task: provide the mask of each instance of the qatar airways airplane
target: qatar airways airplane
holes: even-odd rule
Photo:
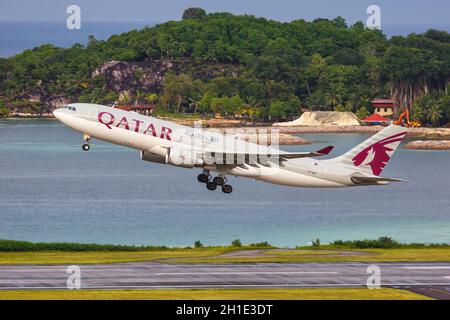
[[[331,159],[319,160],[312,158],[328,154],[334,148],[330,146],[315,152],[285,152],[271,146],[266,146],[241,140],[238,135],[228,135],[175,124],[175,123],[111,107],[94,104],[74,103],[53,111],[55,117],[71,128],[83,134],[84,143],[81,148],[86,151],[90,150],[90,139],[94,138],[139,150],[142,160],[188,168],[200,168],[204,171],[198,175],[198,182],[205,183],[208,190],[216,190],[219,186],[224,193],[231,193],[233,189],[227,182],[226,175],[246,177],[271,183],[289,186],[325,188],[373,185],[384,185],[390,182],[403,180],[393,178],[379,177],[383,169],[407,133],[406,129],[400,126],[390,125],[341,156]],[[219,174],[213,178],[209,172],[213,171]]]

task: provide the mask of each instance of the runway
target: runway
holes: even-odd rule
[[[134,262],[126,263],[95,265],[79,265],[79,276],[81,289],[175,289],[198,288],[263,288],[366,287],[368,279],[373,273],[369,269],[370,263],[300,263],[223,264],[219,265],[209,264],[167,264],[156,262]],[[442,299],[450,299],[450,263],[376,263],[380,271],[380,282],[382,287],[404,288],[420,293]],[[67,282],[72,273],[67,273],[68,265],[0,265],[0,290],[35,289],[67,289]]]

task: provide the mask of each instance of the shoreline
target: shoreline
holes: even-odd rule
[[[414,140],[416,141],[411,141],[406,144],[406,145],[402,147],[405,149],[414,150],[450,150],[450,140]]]
[[[195,121],[201,121],[204,129],[208,131],[217,130],[222,133],[237,134],[246,141],[257,142],[258,138],[265,143],[271,142],[271,133],[279,133],[279,145],[301,145],[312,144],[312,142],[296,135],[307,134],[374,134],[384,128],[384,126],[341,126],[337,125],[329,126],[293,126],[285,127],[268,124],[242,124],[240,120],[216,119],[201,120],[187,119],[176,119],[164,117],[157,117],[160,119],[174,122],[180,125],[192,126]],[[411,138],[424,138],[424,140],[409,141],[403,148],[414,150],[450,150],[450,128],[437,128],[421,127],[419,128],[406,128],[408,132],[406,137]],[[33,120],[39,120],[52,121],[57,119],[49,116],[40,116],[38,117],[12,117],[0,119],[2,121]]]
[[[385,127],[379,125],[369,126],[365,125],[357,126],[339,125],[317,126],[275,126],[269,123],[258,123],[254,124],[250,123],[246,124],[241,122],[241,120],[225,119],[181,119],[166,117],[155,117],[159,119],[173,122],[180,125],[193,126],[194,122],[201,122],[204,128],[209,129],[229,130],[234,131],[242,129],[265,130],[269,132],[276,129],[279,133],[288,134],[298,134],[305,133],[309,134],[320,133],[364,133],[371,134],[379,131]],[[429,127],[422,127],[418,128],[407,128],[408,131],[407,136],[425,136],[450,137],[450,128],[440,127],[433,128]],[[44,116],[14,117],[0,118],[0,120],[6,121],[27,120],[56,120],[55,116]]]

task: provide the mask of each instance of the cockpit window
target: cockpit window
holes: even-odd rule
[[[71,106],[66,106],[67,109],[72,111],[76,111],[76,108]]]

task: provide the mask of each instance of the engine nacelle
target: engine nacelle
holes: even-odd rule
[[[261,174],[261,170],[259,166],[257,165],[253,166],[249,165],[241,165],[243,166],[238,166],[225,170],[226,173],[231,175],[247,177],[252,178],[257,178],[262,175]]]
[[[151,152],[145,151],[141,151],[141,159],[147,161],[151,162],[158,163],[166,164],[166,157],[155,154]]]
[[[202,166],[204,162],[202,158],[197,154],[191,150],[187,149],[179,148],[169,148],[166,158],[166,163],[177,166],[188,168],[192,168],[195,166]]]

